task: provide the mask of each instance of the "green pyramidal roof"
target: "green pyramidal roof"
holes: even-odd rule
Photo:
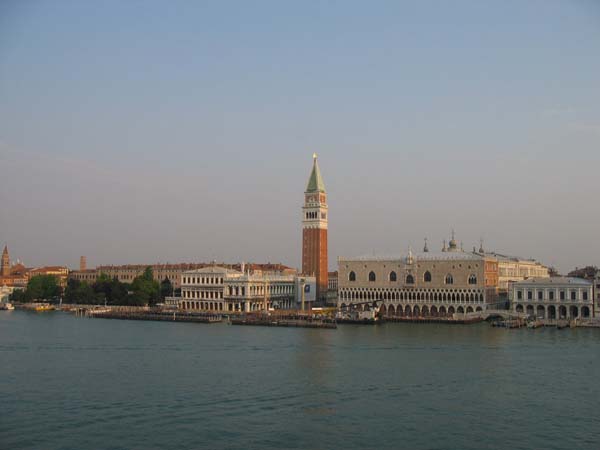
[[[313,166],[306,190],[306,192],[325,192],[325,187],[320,171],[317,161],[316,153],[313,157]]]

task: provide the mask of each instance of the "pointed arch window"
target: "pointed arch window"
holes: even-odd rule
[[[454,284],[453,283],[453,278],[451,274],[447,274],[445,278],[445,284],[450,285]]]
[[[414,279],[413,275],[410,275],[410,274],[406,276],[406,284],[414,284]]]
[[[391,271],[389,275],[389,281],[392,282],[396,282],[397,280],[397,275],[395,271]]]
[[[471,274],[468,279],[468,283],[469,285],[473,285],[477,284],[477,277],[473,274]]]
[[[374,272],[372,271],[370,271],[368,276],[369,282],[375,282],[376,280],[376,276]]]
[[[354,271],[352,271],[350,272],[348,277],[349,281],[353,282],[356,281],[356,275]]]
[[[432,276],[430,272],[428,271],[426,271],[423,276],[424,282],[431,282],[432,280]]]

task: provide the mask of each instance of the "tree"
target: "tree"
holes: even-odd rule
[[[103,301],[94,290],[87,282],[81,282],[78,280],[72,279],[68,280],[67,287],[65,291],[64,300],[65,303],[83,304],[97,304]]]
[[[54,299],[62,294],[62,289],[58,283],[57,277],[53,275],[35,275],[28,282],[24,297],[24,301],[41,300],[47,300]]]
[[[15,289],[10,295],[10,301],[13,302],[23,302],[27,301],[25,291],[21,289]]]
[[[141,276],[139,276],[134,279],[131,285],[131,289],[133,292],[131,296],[131,304],[139,306],[147,305],[154,306],[160,299],[160,286],[158,282],[154,280],[153,275],[152,267],[147,267]]]
[[[120,282],[116,277],[112,279],[104,274],[101,275],[92,286],[94,291],[100,300],[100,303],[105,303],[112,305],[125,305],[129,304],[128,293],[128,284]]]
[[[161,282],[160,289],[160,299],[163,300],[167,297],[172,296],[173,294],[173,286],[171,282],[168,277],[164,277],[166,278]]]

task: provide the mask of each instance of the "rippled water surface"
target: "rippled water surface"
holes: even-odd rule
[[[59,312],[42,313],[0,312],[0,449],[285,449],[370,449],[393,448],[420,449],[600,449],[600,330],[501,330],[484,324],[468,326],[389,324],[375,327],[343,326],[336,330],[319,330],[87,319]]]

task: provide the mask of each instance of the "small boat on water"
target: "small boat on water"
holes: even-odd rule
[[[39,303],[33,305],[32,309],[39,312],[45,311],[49,311],[54,309],[54,307],[48,303]]]
[[[537,320],[533,320],[528,322],[527,323],[527,328],[534,329],[543,326],[542,322]]]
[[[15,308],[11,303],[7,302],[3,302],[1,303],[0,304],[0,310],[14,310]]]
[[[343,311],[337,311],[335,318],[337,323],[350,324],[376,324],[380,322],[380,319],[376,311],[345,310]]]

